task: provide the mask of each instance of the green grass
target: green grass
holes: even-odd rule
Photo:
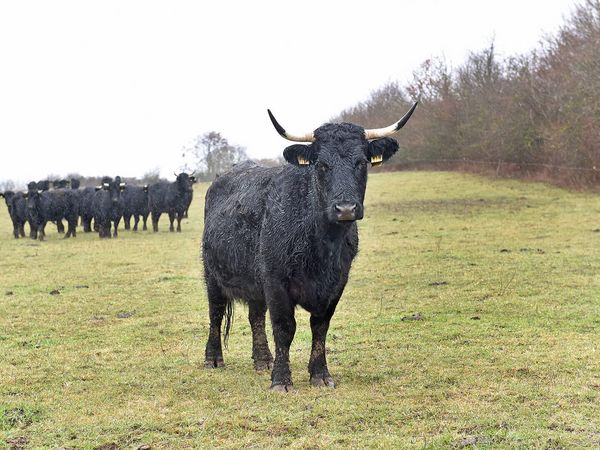
[[[360,224],[361,248],[328,335],[329,367],[339,386],[334,391],[310,388],[306,367],[311,346],[307,312],[297,310],[298,329],[290,355],[296,391],[286,395],[269,392],[269,375],[252,371],[251,338],[246,308],[238,304],[224,370],[204,370],[203,357],[208,321],[200,258],[204,185],[199,186],[190,215],[180,234],[168,233],[164,215],[160,234],[121,232],[118,240],[102,241],[90,234],[63,241],[52,226],[45,243],[13,239],[6,210],[0,216],[0,447],[26,442],[26,448],[91,448],[112,443],[127,449],[146,444],[156,448],[254,447],[259,448],[445,448],[467,446],[482,448],[600,448],[600,231],[600,197],[596,194],[571,193],[541,184],[487,179],[459,173],[382,173],[369,178],[365,218]],[[422,320],[401,320],[419,312]]]

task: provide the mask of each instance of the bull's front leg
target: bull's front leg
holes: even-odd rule
[[[310,384],[316,387],[335,387],[335,383],[328,370],[326,358],[326,338],[331,318],[335,310],[339,297],[329,306],[324,315],[316,315],[312,314],[310,320],[312,335],[312,348],[308,366],[308,370],[310,375]]]
[[[118,236],[118,228],[120,221],[120,217],[114,220],[114,231],[113,235],[116,239]],[[109,234],[110,232],[110,225],[109,227]]]
[[[289,365],[289,350],[295,334],[296,328],[296,324],[293,305],[284,289],[280,288],[278,289],[266,289],[266,298],[271,319],[275,344],[275,357],[273,369],[271,377],[272,382],[271,387],[272,391],[287,392],[292,391],[293,387],[291,372]]]
[[[43,241],[45,238],[45,230],[46,222],[43,222],[39,224],[37,228],[37,238],[41,241]]]
[[[171,211],[169,211],[168,214],[170,222],[169,232],[174,232],[175,230],[174,228],[175,212]]]

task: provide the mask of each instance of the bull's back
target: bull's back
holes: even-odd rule
[[[221,286],[242,297],[241,292],[259,289],[259,281],[256,276],[256,257],[262,221],[265,213],[265,203],[272,178],[281,169],[277,168],[264,168],[248,162],[240,164],[215,180],[207,191],[205,206],[205,223],[203,239],[203,257],[206,275],[217,281]]]

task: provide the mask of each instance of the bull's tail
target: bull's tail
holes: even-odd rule
[[[231,327],[233,323],[234,317],[234,302],[232,299],[228,299],[226,304],[225,321],[224,344],[225,348],[228,349],[228,343]]]

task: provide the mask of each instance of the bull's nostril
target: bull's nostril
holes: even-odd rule
[[[348,212],[346,211],[354,212],[356,209],[357,205],[356,203],[352,204],[348,203],[344,203],[346,204],[335,204],[334,207],[337,212]]]
[[[356,213],[358,205],[357,203],[341,203],[337,204],[334,204],[334,209],[337,221],[352,221],[356,220],[357,213]]]

